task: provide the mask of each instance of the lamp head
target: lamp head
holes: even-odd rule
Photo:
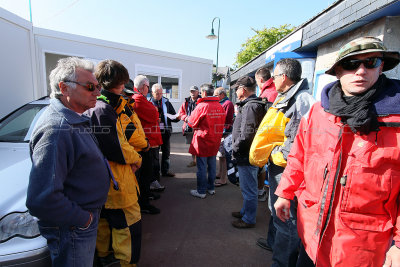
[[[206,38],[212,40],[219,38],[218,37],[218,36],[214,34],[214,28],[211,29],[211,34],[207,35]]]

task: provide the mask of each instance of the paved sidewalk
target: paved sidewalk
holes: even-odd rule
[[[199,199],[191,196],[189,191],[196,188],[196,167],[187,168],[186,166],[191,160],[191,155],[187,153],[189,145],[185,145],[185,138],[180,134],[173,134],[171,141],[171,171],[178,175],[173,178],[161,177],[161,184],[166,186],[166,190],[161,194],[161,198],[151,202],[157,207],[161,209],[161,213],[157,215],[142,215],[143,226],[142,247],[141,258],[138,267],[154,266],[270,266],[272,253],[257,246],[255,241],[260,237],[266,237],[268,222],[270,214],[266,202],[259,202],[256,227],[251,229],[237,229],[231,226],[231,222],[235,219],[230,215],[232,211],[239,211],[242,204],[242,196],[239,188],[232,184],[216,188],[216,193],[213,197],[209,195],[204,199]]]

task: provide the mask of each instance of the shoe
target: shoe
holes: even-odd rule
[[[215,190],[207,190],[208,194],[213,195],[215,195],[216,191],[215,193]]]
[[[165,190],[165,186],[160,185],[160,183],[156,180],[154,181],[150,184],[150,190],[152,191],[161,192]]]
[[[98,257],[97,260],[97,266],[100,267],[105,267],[112,266],[114,264],[119,263],[119,260],[115,258],[114,253],[112,253],[104,257]]]
[[[149,200],[155,200],[160,199],[160,195],[159,194],[151,193],[150,191],[150,195],[148,197]]]
[[[236,218],[240,219],[244,216],[239,212],[232,212],[231,215]]]
[[[200,194],[197,190],[190,190],[190,194],[193,196],[203,199],[207,196],[206,195],[204,192],[204,194]]]
[[[175,173],[170,172],[166,172],[168,173],[162,174],[162,176],[167,177],[175,177]]]
[[[188,167],[192,167],[196,166],[196,162],[193,161],[191,162],[186,166]]]
[[[159,209],[152,205],[146,205],[148,206],[141,207],[141,213],[150,214],[158,214],[160,213],[160,209]]]
[[[265,190],[261,195],[259,193],[258,196],[258,201],[263,202],[265,202],[267,199],[267,195]]]
[[[221,187],[222,186],[227,185],[227,182],[224,183],[216,182],[214,184],[215,187]]]
[[[240,220],[234,221],[232,222],[232,226],[235,226],[233,227],[243,229],[246,228],[254,228],[255,226],[255,224],[250,224],[245,222],[241,219],[238,219]]]
[[[271,247],[268,244],[267,239],[263,238],[259,238],[256,243],[256,244],[262,248],[272,252],[273,251]]]

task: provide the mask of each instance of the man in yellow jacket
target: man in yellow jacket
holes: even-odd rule
[[[124,66],[118,62],[111,60],[106,60],[99,63],[94,74],[103,88],[95,107],[86,112],[91,118],[95,135],[99,143],[100,148],[108,160],[113,174],[118,184],[117,188],[110,186],[107,201],[102,211],[99,225],[97,242],[96,246],[99,258],[99,263],[104,265],[116,261],[115,258],[120,261],[121,266],[135,266],[139,259],[141,246],[141,215],[138,203],[138,183],[135,176],[135,172],[141,165],[142,159],[136,150],[148,147],[148,143],[141,132],[144,130],[132,121],[133,114],[124,98],[121,94],[129,77],[128,72]],[[110,235],[112,239],[112,248],[114,255],[110,252]]]
[[[270,202],[272,205],[272,211],[273,223],[276,229],[275,237],[268,237],[274,239],[274,244],[272,244],[273,256],[273,262],[272,266],[295,266],[296,264],[300,242],[297,232],[296,217],[296,204],[291,205],[291,220],[284,223],[276,217],[276,213],[273,206],[278,197],[274,194],[279,182],[281,176],[286,165],[286,161],[299,125],[301,117],[306,115],[314,101],[312,97],[308,92],[308,84],[307,79],[301,79],[302,72],[300,63],[294,59],[287,58],[279,61],[274,70],[274,74],[273,78],[278,95],[272,107],[268,110],[259,127],[251,146],[249,159],[251,164],[260,167],[265,166],[268,162],[269,181],[270,185],[269,194]]]

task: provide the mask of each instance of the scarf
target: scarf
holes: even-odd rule
[[[379,94],[383,91],[386,80],[385,76],[381,75],[373,86],[365,92],[359,95],[349,97],[344,95],[339,82],[335,83],[329,93],[329,108],[328,112],[341,118],[342,123],[349,125],[353,133],[359,132],[361,135],[368,134],[372,131],[379,131],[377,116],[373,103]]]

